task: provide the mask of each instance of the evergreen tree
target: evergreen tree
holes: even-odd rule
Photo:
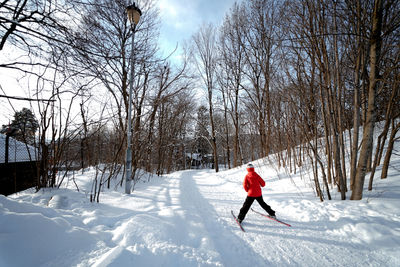
[[[10,125],[2,125],[2,132],[7,132],[8,128],[18,130],[14,136],[14,138],[25,143],[29,144],[33,144],[35,139],[35,133],[39,126],[39,124],[32,111],[26,108],[24,108],[20,111],[15,112],[13,120]]]

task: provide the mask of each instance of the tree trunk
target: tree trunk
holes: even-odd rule
[[[379,68],[381,47],[382,39],[381,34],[383,10],[383,5],[382,0],[375,0],[372,22],[372,34],[370,42],[371,43],[370,52],[370,68],[368,98],[368,106],[364,128],[362,143],[362,146],[356,172],[354,187],[351,197],[352,200],[362,200],[363,189],[365,178],[368,158],[372,150],[373,142],[373,134],[376,115],[376,106],[375,101],[376,91],[378,87]]]
[[[396,141],[395,137],[400,128],[400,123],[397,123],[397,125],[394,125],[394,118],[392,121],[392,129],[388,145],[387,152],[386,152],[381,175],[381,179],[383,179],[387,178],[388,171],[390,159],[393,151],[394,143]]]
[[[391,95],[389,102],[386,109],[385,119],[385,123],[384,128],[381,134],[379,135],[376,147],[375,157],[374,160],[370,176],[368,190],[372,190],[373,181],[375,172],[376,171],[376,167],[379,166],[385,143],[387,138],[387,134],[389,130],[390,123],[392,120],[393,114],[392,110],[393,106],[393,100],[395,99],[396,93],[396,89],[394,88]]]
[[[216,172],[220,171],[219,170],[218,154],[217,147],[216,138],[214,121],[213,117],[213,113],[212,96],[210,92],[209,94],[209,111],[210,117],[211,131],[212,139],[211,141],[213,150],[214,160],[214,167]]]
[[[224,106],[224,121],[225,127],[226,145],[226,154],[228,165],[228,169],[230,169],[231,168],[230,153],[229,133],[228,115],[227,114],[228,111],[226,98],[225,93],[222,89],[222,94]]]

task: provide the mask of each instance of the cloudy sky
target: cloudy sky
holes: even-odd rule
[[[240,0],[158,0],[160,10],[162,26],[160,33],[160,42],[165,53],[172,52],[176,46],[177,42],[181,48],[181,42],[190,38],[204,22],[206,23],[211,22],[219,25],[222,21],[225,15],[235,2],[240,2]]]

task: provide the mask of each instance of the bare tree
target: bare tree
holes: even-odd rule
[[[376,106],[375,99],[379,85],[380,57],[382,41],[382,30],[383,8],[383,0],[374,0],[374,9],[372,17],[372,30],[370,40],[370,69],[369,80],[368,103],[368,108],[365,122],[359,161],[358,162],[354,185],[351,197],[352,200],[358,200],[362,199],[363,189],[366,172],[368,157],[372,151],[373,139],[373,133],[376,116]]]
[[[136,171],[143,163],[144,149],[142,145],[144,129],[143,120],[145,107],[150,96],[151,84],[154,78],[153,76],[161,60],[156,56],[157,46],[157,30],[159,23],[156,10],[150,1],[145,3],[140,7],[143,13],[138,25],[131,28],[127,19],[125,1],[88,1],[84,3],[77,1],[76,7],[83,15],[73,37],[75,46],[81,48],[71,51],[74,60],[79,63],[79,67],[84,70],[86,76],[92,78],[97,84],[96,90],[103,89],[109,100],[100,102],[107,106],[113,122],[123,138],[117,138],[123,142],[127,143],[125,134],[128,120],[132,120],[133,129],[132,138],[132,171],[134,180]],[[133,118],[128,118],[129,100],[128,86],[133,82]],[[128,79],[128,73],[132,73],[133,80]],[[128,62],[132,57],[134,62]],[[122,153],[122,149],[117,152]],[[131,65],[134,69],[130,69]],[[119,156],[115,158],[123,158]]]
[[[257,122],[260,139],[260,145],[262,149],[261,156],[266,156],[271,152],[273,129],[273,119],[271,94],[275,72],[279,65],[277,61],[278,48],[280,32],[279,19],[280,5],[278,1],[272,0],[255,0],[247,3],[246,8],[246,12],[248,20],[243,29],[244,38],[246,63],[246,69],[245,73],[250,83],[245,88],[249,97],[257,111]]]
[[[220,85],[225,86],[220,89],[224,91],[223,96],[226,97],[230,107],[229,113],[234,126],[233,145],[233,167],[243,164],[242,159],[240,156],[240,144],[239,139],[240,131],[240,105],[239,100],[242,83],[242,78],[244,71],[244,37],[243,35],[245,23],[244,18],[246,17],[240,15],[244,10],[237,5],[234,5],[229,16],[226,17],[224,23],[221,27],[219,40],[220,68],[222,75],[218,78],[226,80]]]
[[[151,170],[151,158],[152,146],[155,136],[155,125],[159,109],[164,102],[170,101],[176,97],[176,95],[180,94],[184,91],[190,92],[192,85],[192,78],[187,68],[187,59],[185,56],[181,66],[174,68],[167,62],[163,62],[166,64],[158,64],[158,68],[154,70],[153,78],[154,84],[153,89],[149,95],[149,99],[148,102],[151,109],[148,116],[146,132],[147,130],[147,138],[145,146],[147,147],[147,151],[144,156],[147,157],[147,164],[146,169],[149,173]]]
[[[362,40],[362,12],[361,1],[359,0],[355,2],[355,6],[348,6],[350,10],[354,10],[353,15],[348,17],[355,22],[348,24],[353,25],[356,35],[356,45],[354,71],[354,92],[353,97],[354,101],[353,108],[353,138],[351,152],[350,177],[350,188],[352,191],[356,172],[356,167],[358,156],[359,133],[360,121],[360,108],[361,104],[360,102],[361,82],[363,66],[366,63],[364,59],[366,51],[365,44],[364,40]],[[349,5],[353,3],[349,2]]]
[[[2,1],[0,4],[0,21],[1,25],[0,30],[0,50],[4,49],[7,43],[18,46],[24,50],[33,52],[41,49],[40,42],[43,41],[53,40],[63,42],[62,38],[57,39],[54,34],[56,29],[60,27],[66,29],[59,22],[57,15],[64,13],[68,5],[63,6],[64,2],[60,1],[55,3],[46,0],[36,1],[17,0],[15,1]]]
[[[209,111],[211,130],[211,142],[213,150],[214,160],[214,164],[216,172],[219,172],[218,155],[215,127],[214,122],[214,118],[213,111],[214,113],[213,95],[215,88],[216,79],[215,77],[215,73],[217,65],[216,46],[216,40],[215,31],[214,27],[210,24],[206,25],[203,25],[199,30],[193,37],[193,48],[195,52],[194,56],[195,58],[195,63],[202,82],[207,91],[206,95],[209,107]]]

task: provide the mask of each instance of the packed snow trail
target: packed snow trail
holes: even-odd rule
[[[123,236],[112,240],[123,240],[122,244],[130,254],[130,262],[135,262],[142,266],[287,266],[349,266],[357,258],[357,265],[381,266],[399,262],[394,257],[390,257],[370,248],[374,246],[353,238],[352,233],[359,222],[352,220],[350,215],[333,206],[325,208],[316,200],[298,199],[297,195],[284,195],[272,192],[270,183],[263,192],[267,203],[272,204],[278,215],[283,217],[294,226],[289,228],[249,212],[244,223],[247,233],[242,233],[230,216],[230,209],[239,211],[245,197],[240,180],[229,181],[225,176],[220,176],[211,170],[204,171],[183,171],[167,175],[161,183],[135,190],[131,198],[133,202],[138,203],[146,199],[150,200],[142,213],[127,219],[130,227],[124,226],[114,232]],[[119,256],[113,255],[116,259],[106,263],[117,267],[121,262]],[[395,256],[396,248],[386,247]],[[315,209],[315,218],[308,217]],[[253,208],[260,210],[258,204],[254,203]],[[340,218],[345,214],[349,218]],[[126,254],[122,262],[126,262]],[[309,209],[305,213],[304,208]]]
[[[266,186],[263,190],[264,199],[276,212],[278,218],[292,225],[288,227],[263,217],[250,211],[243,222],[246,232],[241,231],[232,217],[231,209],[237,214],[246,196],[242,186],[245,171],[242,167],[217,173],[211,170],[182,171],[159,177],[153,177],[150,182],[137,184],[131,195],[125,195],[120,185],[101,193],[100,203],[89,203],[88,198],[95,170],[90,170],[75,176],[79,192],[72,183],[63,189],[46,189],[36,193],[30,190],[8,197],[0,196],[0,267],[29,266],[186,266],[384,266],[400,266],[400,184],[397,171],[385,180],[378,180],[373,192],[366,194],[365,200],[351,202],[338,200],[319,202],[307,185],[300,185],[304,181],[298,177],[296,181],[282,176],[278,179],[275,172],[263,166],[258,172],[266,181]],[[256,202],[251,206],[258,211],[263,212]]]
[[[231,225],[221,219],[207,199],[203,197],[194,179],[201,179],[202,175],[211,175],[207,172],[184,171],[168,175],[164,181],[154,186],[150,186],[144,190],[137,190],[133,192],[130,202],[141,202],[150,200],[144,208],[145,212],[137,214],[125,220],[114,232],[113,240],[117,246],[93,264],[96,266],[120,266],[125,262],[135,263],[139,266],[245,266],[263,266],[267,262],[250,247],[244,243],[234,232]]]

